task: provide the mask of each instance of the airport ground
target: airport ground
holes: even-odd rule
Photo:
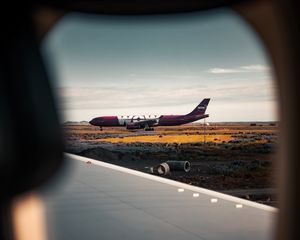
[[[87,125],[64,125],[66,140],[66,151],[72,153],[141,171],[148,172],[149,168],[169,160],[188,160],[191,164],[191,170],[187,172],[172,172],[164,177],[190,184],[222,192],[271,205],[276,206],[276,192],[275,188],[276,176],[276,169],[274,165],[275,157],[278,141],[278,131],[275,123],[212,123],[205,127],[201,124],[186,125],[173,127],[157,127],[152,133],[141,130],[131,132],[123,128],[104,128],[102,132],[98,127]]]

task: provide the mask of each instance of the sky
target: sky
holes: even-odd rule
[[[235,13],[228,9],[206,12],[182,14],[147,16],[99,16],[74,13],[65,16],[48,34],[42,44],[42,51],[52,83],[53,88],[57,96],[59,109],[62,115],[62,121],[78,121],[89,120],[94,117],[112,115],[186,114],[193,110],[203,98],[212,98],[206,112],[210,114],[209,122],[238,121],[272,121],[277,120],[277,109],[276,86],[273,80],[272,67],[261,43],[249,26]]]

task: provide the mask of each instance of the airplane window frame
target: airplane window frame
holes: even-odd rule
[[[299,73],[297,66],[299,59],[299,48],[296,46],[299,39],[299,31],[297,23],[299,19],[295,2],[276,0],[274,5],[268,1],[249,1],[249,5],[245,6],[234,6],[234,9],[238,11],[256,30],[261,36],[272,57],[276,72],[280,95],[280,104],[282,111],[280,114],[281,123],[281,148],[279,156],[284,157],[286,161],[282,168],[283,179],[280,184],[282,200],[280,209],[281,209],[277,233],[278,239],[293,239],[299,235],[299,231],[296,223],[299,218],[299,208],[297,203],[300,198],[299,190],[297,186],[299,179],[296,172],[300,169],[299,163],[297,163],[298,156],[300,156],[299,149],[297,145],[297,135],[300,131],[297,125],[299,118],[297,113],[293,112],[297,108],[300,96],[298,79]],[[42,21],[45,28],[40,26],[40,30],[37,30],[40,39],[58,18],[56,13],[56,19]],[[17,69],[21,68],[14,63],[10,63],[12,68]],[[63,6],[60,15],[65,11]],[[267,20],[267,24],[261,24],[261,23]],[[12,90],[11,95],[16,95]],[[198,8],[194,6],[189,8]],[[106,12],[112,12],[111,9]],[[30,63],[34,64],[34,60]],[[281,23],[276,25],[279,21]]]

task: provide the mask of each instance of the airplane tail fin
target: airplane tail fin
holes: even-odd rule
[[[200,115],[205,114],[205,112],[210,100],[210,98],[207,98],[203,99],[199,105],[190,113],[187,115]]]

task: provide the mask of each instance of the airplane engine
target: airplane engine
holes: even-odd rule
[[[142,127],[138,124],[132,123],[127,123],[126,128],[127,129],[139,129]]]

